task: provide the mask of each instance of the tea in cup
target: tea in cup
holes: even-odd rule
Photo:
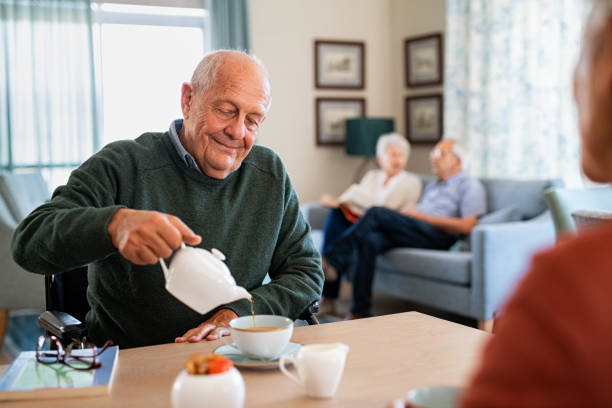
[[[245,316],[236,318],[230,321],[229,327],[233,342],[230,343],[222,337],[220,331],[227,329],[225,328],[217,327],[217,334],[222,342],[228,346],[237,349],[243,354],[249,357],[259,359],[271,359],[277,357],[288,344],[293,332],[293,322],[288,317],[273,315],[255,315],[253,316]]]
[[[349,346],[342,343],[331,343],[329,344],[314,344],[303,346],[295,357],[284,355],[280,357],[279,366],[282,372],[297,383],[304,386],[308,396],[319,398],[330,398],[335,394],[342,376],[347,354],[349,350]],[[296,368],[297,376],[291,373],[286,367],[286,363],[291,363]]]

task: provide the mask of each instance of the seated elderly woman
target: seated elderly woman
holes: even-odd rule
[[[370,206],[383,206],[396,211],[412,209],[421,197],[422,184],[419,178],[413,174],[406,171],[405,167],[410,153],[410,145],[404,137],[396,133],[389,133],[379,137],[376,148],[376,156],[380,169],[369,170],[358,185],[353,185],[338,198],[324,194],[319,202],[323,205],[334,208],[330,213],[324,226],[323,251],[332,245],[353,222]],[[324,261],[325,282],[323,292],[323,298],[320,304],[320,314],[326,314],[333,313],[334,300],[338,297],[340,278],[334,269]]]

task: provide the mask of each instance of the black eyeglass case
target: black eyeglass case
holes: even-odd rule
[[[85,324],[67,313],[54,311],[44,311],[38,318],[38,322],[41,327],[61,340],[81,339],[86,333],[86,329]]]

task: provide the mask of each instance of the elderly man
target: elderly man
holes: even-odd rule
[[[111,143],[93,156],[71,174],[68,183],[55,191],[52,200],[33,211],[18,227],[13,240],[14,258],[26,269],[43,274],[55,274],[89,263],[88,301],[91,307],[86,318],[89,335],[97,344],[111,338],[122,347],[214,339],[214,327],[227,325],[232,318],[251,313],[249,300],[239,300],[220,307],[203,316],[188,308],[164,289],[164,278],[157,259],[169,257],[182,243],[221,250],[227,257],[227,264],[238,285],[245,287],[253,296],[256,313],[278,314],[295,318],[320,296],[323,278],[318,255],[309,235],[309,229],[299,210],[298,199],[280,160],[271,150],[254,144],[260,126],[265,119],[270,102],[270,85],[264,67],[249,55],[233,51],[219,51],[205,57],[195,70],[191,83],[182,85],[181,106],[184,119],[174,121],[166,133],[147,133],[134,140]],[[261,285],[267,272],[271,278],[270,284]]]
[[[612,243],[612,225],[607,225],[567,241],[560,246],[537,255],[534,259],[530,271],[509,301],[501,316],[495,336],[486,347],[481,365],[464,395],[462,407],[612,407],[612,355],[609,350],[612,339],[612,255],[609,248]],[[597,182],[612,183],[612,0],[600,0],[595,3],[587,22],[580,59],[575,72],[575,98],[578,110],[580,132],[582,140],[582,168],[587,176]]]
[[[344,232],[340,238],[323,252],[325,269],[332,267],[337,271],[344,271],[352,259],[353,250],[357,249],[358,256],[353,279],[353,295],[350,319],[369,316],[370,311],[372,286],[376,257],[394,247],[409,247],[435,249],[448,249],[462,235],[468,235],[476,224],[479,217],[486,212],[486,197],[484,188],[478,180],[469,177],[462,172],[462,164],[465,160],[465,152],[462,146],[453,140],[443,140],[437,144],[431,154],[431,164],[434,173],[438,176],[438,180],[427,185],[416,208],[398,212],[382,207],[374,207],[367,211],[359,221]]]

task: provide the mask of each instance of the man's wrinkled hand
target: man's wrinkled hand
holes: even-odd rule
[[[216,340],[218,337],[215,332],[216,327],[228,327],[230,321],[238,316],[236,313],[229,309],[222,309],[217,312],[209,319],[199,325],[195,328],[188,330],[183,336],[175,338],[175,343],[192,342],[198,342],[205,338],[207,340]],[[230,334],[228,329],[220,332],[225,336]]]
[[[157,263],[160,258],[167,258],[171,255],[173,250],[178,248],[182,242],[195,246],[201,242],[201,237],[196,234],[177,217],[167,214],[155,211],[120,209],[113,215],[108,227],[108,232],[114,245],[123,257],[137,265],[149,265]]]

